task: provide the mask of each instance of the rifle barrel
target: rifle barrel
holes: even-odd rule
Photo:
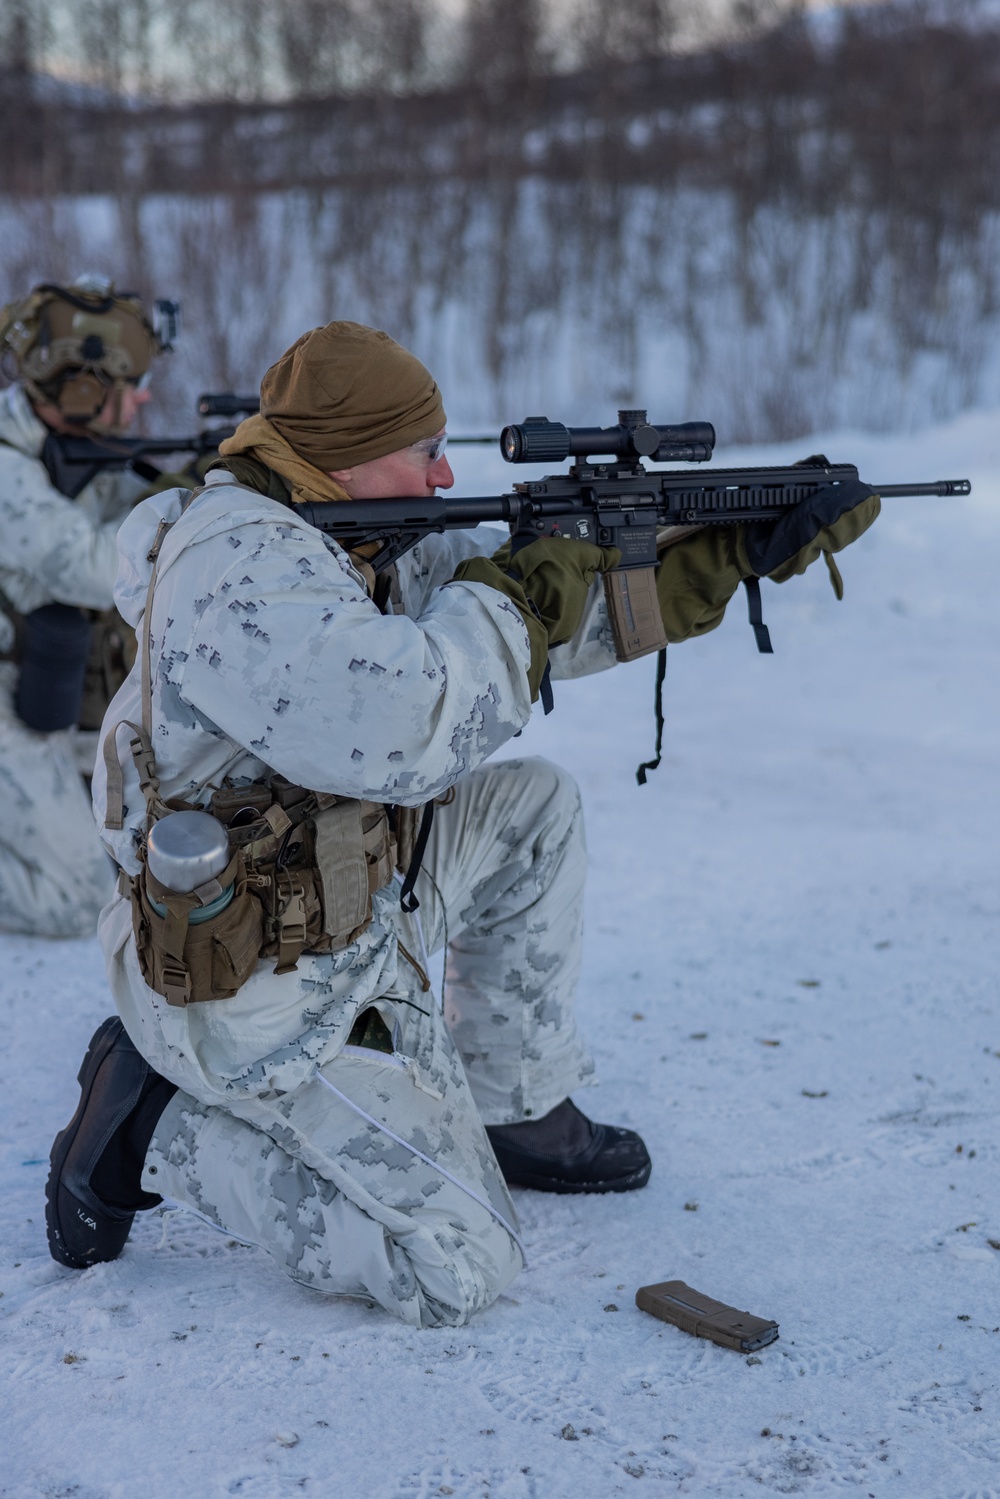
[[[971,482],[965,478],[961,480],[943,480],[930,483],[922,483],[891,485],[871,485],[875,492],[884,498],[930,496],[948,497],[953,496],[968,496],[971,492]]]

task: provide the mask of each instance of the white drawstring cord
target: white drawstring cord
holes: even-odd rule
[[[318,1080],[364,1120],[402,1146],[423,1162],[437,1171],[487,1211],[506,1230],[521,1252],[522,1260],[527,1264],[526,1250],[520,1237],[509,1223],[490,1202],[454,1175],[438,1162],[421,1151],[409,1141],[394,1132],[386,1125],[368,1113],[320,1073],[316,1073]]]
[[[424,969],[429,975],[430,967],[430,959],[427,948],[421,919],[418,911],[414,911],[411,915],[415,924],[421,957]]]
[[[263,1247],[256,1241],[248,1239],[226,1228],[199,1209],[171,1198],[164,1198],[161,1207],[161,1221],[162,1229],[160,1241],[156,1245],[157,1250],[167,1247],[167,1236],[169,1221],[181,1214],[187,1214],[197,1219],[207,1226],[230,1239],[247,1247],[258,1248]]]

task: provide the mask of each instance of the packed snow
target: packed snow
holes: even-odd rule
[[[466,1329],[414,1332],[364,1302],[324,1298],[290,1283],[264,1255],[176,1209],[141,1214],[121,1259],[77,1274],[50,1261],[43,1228],[43,1189],[51,1140],[76,1106],[75,1073],[90,1034],[109,1009],[97,943],[0,938],[2,1251],[3,1427],[0,1492],[7,1499],[340,1495],[371,1499],[603,1499],[610,1494],[854,1494],[871,1499],[986,1499],[1000,1494],[1000,1003],[997,992],[1000,717],[995,688],[1000,642],[1000,429],[995,412],[966,415],[937,430],[888,441],[847,432],[751,453],[754,460],[787,461],[820,448],[877,482],[970,476],[972,499],[887,501],[878,525],[842,559],[847,598],[837,604],[822,568],[764,595],[775,655],[759,657],[739,598],[718,633],[670,651],[664,764],[640,789],[633,768],[652,751],[652,660],[558,689],[555,714],[536,718],[509,752],[545,754],[574,771],[583,790],[589,830],[588,938],[579,1007],[602,1081],[577,1099],[592,1115],[640,1129],[654,1157],[651,1184],[640,1193],[586,1199],[514,1192],[531,1262],[500,1300]],[[670,1277],[780,1323],[780,1340],[750,1357],[697,1340],[637,1310],[635,1289]],[[460,451],[459,491],[487,493],[513,476],[496,459]]]

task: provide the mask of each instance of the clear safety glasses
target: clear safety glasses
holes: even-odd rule
[[[434,464],[444,455],[447,444],[447,434],[442,434],[422,440],[410,445],[410,451],[426,456],[429,464]]]

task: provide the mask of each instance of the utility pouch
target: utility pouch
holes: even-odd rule
[[[396,805],[393,809],[395,844],[395,867],[402,876],[407,874],[414,854],[423,808]]]
[[[23,616],[20,671],[15,700],[16,713],[28,727],[38,732],[53,732],[78,724],[83,693],[85,673],[91,642],[91,621],[81,608],[60,603],[50,603]]]
[[[618,662],[630,661],[665,648],[667,642],[656,590],[656,572],[653,566],[610,569],[603,574],[605,598]]]
[[[133,927],[141,972],[148,986],[175,1007],[233,997],[254,970],[263,945],[263,912],[260,902],[248,889],[247,874],[242,855],[236,851],[225,871],[193,892],[181,894],[164,887],[144,865],[131,883]]]
[[[371,894],[391,881],[393,868],[391,841],[386,809],[381,804],[345,799],[317,813],[314,820],[314,850],[323,903],[323,929],[335,948],[344,947],[368,926],[372,918]]]
[[[678,1279],[640,1288],[635,1295],[636,1306],[656,1317],[698,1337],[705,1338],[720,1345],[748,1353],[766,1346],[778,1338],[779,1330],[778,1323],[757,1317],[704,1295]]]
[[[371,895],[392,880],[394,848],[385,805],[315,793],[276,777],[269,783],[215,791],[209,808],[228,828],[231,846],[242,850],[251,889],[255,890],[264,908],[264,938],[260,956],[277,958],[276,973],[291,972],[302,952],[340,951],[363,932],[372,921]]]

